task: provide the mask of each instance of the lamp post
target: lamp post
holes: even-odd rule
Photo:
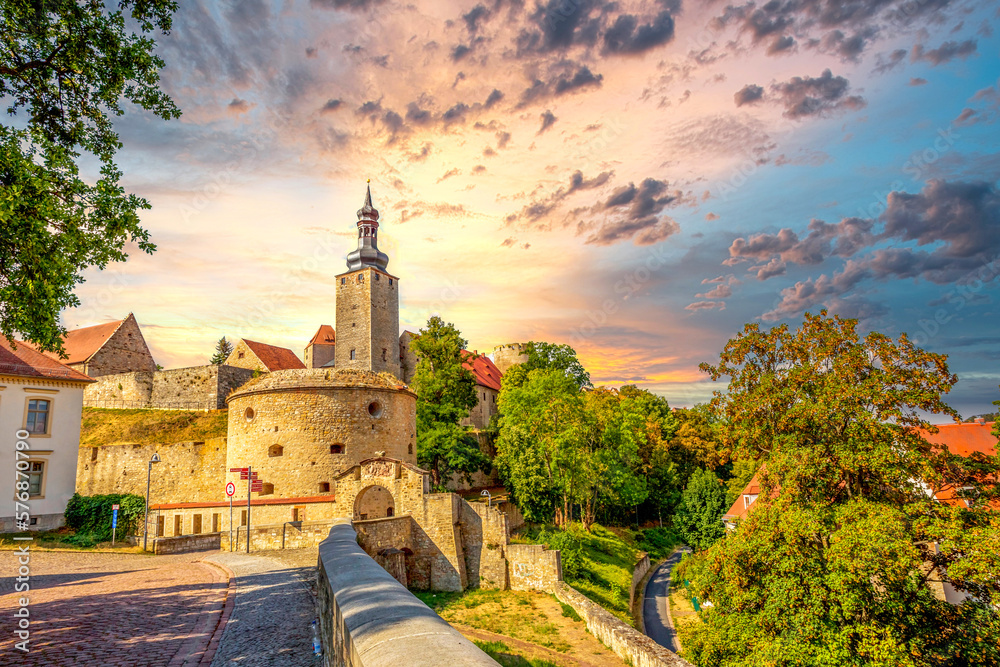
[[[150,485],[152,464],[160,462],[160,456],[155,451],[148,463],[147,478],[147,487],[145,508],[144,531],[144,539],[143,546],[145,552],[147,550],[148,536],[148,519],[149,507]]]
[[[487,503],[488,509],[491,505],[491,500],[492,500],[490,492],[485,489],[481,491],[481,496],[486,496],[487,498]]]

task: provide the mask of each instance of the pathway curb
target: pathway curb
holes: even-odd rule
[[[236,590],[236,576],[229,566],[209,560],[207,557],[201,561],[222,570],[228,581],[225,600],[222,611],[208,645],[203,654],[199,667],[209,667],[212,662],[219,647],[224,632],[235,606]]]

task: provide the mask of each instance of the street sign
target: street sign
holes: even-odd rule
[[[120,508],[119,504],[113,504],[112,507],[113,511],[116,510],[117,510]]]
[[[117,518],[119,506],[117,503],[112,506],[113,509],[112,524],[113,529],[112,546],[114,546],[116,538],[116,534]]]
[[[263,488],[263,484],[261,483],[255,483],[251,485],[251,491],[254,492],[261,492]]]
[[[259,477],[257,472],[251,473],[243,472],[240,476],[240,480],[246,480],[248,479],[255,480]]]
[[[235,493],[235,484],[232,482],[228,482],[226,486],[226,492],[227,496],[233,496]]]
[[[229,472],[238,472],[243,473],[247,472],[247,468],[231,468],[230,467]]]

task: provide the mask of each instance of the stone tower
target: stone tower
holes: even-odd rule
[[[502,373],[506,373],[509,368],[514,365],[527,362],[528,356],[526,348],[526,344],[518,343],[514,343],[496,346],[493,351],[493,362]]]
[[[357,212],[358,248],[347,255],[348,272],[336,276],[336,333],[335,366],[339,369],[350,368],[390,373],[400,378],[398,278],[386,272],[388,257],[377,248],[377,239],[379,212],[372,205],[369,186],[363,207]]]

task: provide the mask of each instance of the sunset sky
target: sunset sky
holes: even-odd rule
[[[132,109],[116,122],[124,147],[119,156],[127,187],[153,203],[142,218],[159,250],[87,275],[78,292],[83,305],[63,315],[68,328],[136,315],[157,361],[167,368],[207,363],[218,337],[247,338],[292,348],[299,354],[320,323],[334,324],[334,280],[356,242],[356,216],[368,178],[381,219],[379,243],[401,285],[401,327],[416,330],[435,312],[458,326],[475,350],[531,339],[573,344],[596,384],[638,383],[683,406],[705,401],[714,387],[699,371],[746,322],[799,325],[803,312],[828,308],[890,335],[908,332],[931,351],[947,353],[960,381],[948,400],[965,415],[990,411],[1000,395],[1000,319],[997,302],[1000,270],[1000,59],[1000,15],[994,2],[804,0],[738,5],[720,2],[556,0],[528,2],[322,0],[277,2],[181,2],[171,35],[159,38],[163,85],[184,114],[170,123]]]

